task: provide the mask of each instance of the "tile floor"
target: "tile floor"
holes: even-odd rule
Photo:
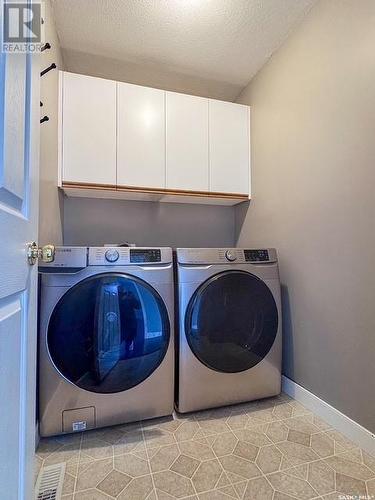
[[[63,500],[168,500],[187,498],[191,500],[223,500],[236,499],[257,500],[324,499],[328,500],[370,498],[375,498],[375,460],[297,402],[282,394],[274,398],[213,410],[96,430],[81,434],[42,439],[37,454],[37,471],[44,465],[67,462],[63,493]]]

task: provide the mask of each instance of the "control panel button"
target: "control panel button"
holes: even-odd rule
[[[228,261],[232,262],[236,260],[237,258],[237,256],[234,250],[228,250],[225,252],[225,256]]]
[[[105,253],[105,258],[107,261],[112,263],[115,262],[119,259],[119,252],[115,249],[108,249]]]

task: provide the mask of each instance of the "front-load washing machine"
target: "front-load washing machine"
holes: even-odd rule
[[[54,262],[41,268],[39,359],[39,402],[40,432],[43,437],[167,415],[173,413],[174,393],[174,312],[173,263],[171,248],[81,247],[57,247]]]
[[[176,406],[181,413],[267,397],[279,394],[281,389],[281,308],[279,274],[276,251],[272,249],[216,249],[182,248],[177,250],[178,302],[178,386]]]

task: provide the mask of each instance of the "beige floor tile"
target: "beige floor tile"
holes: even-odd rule
[[[197,459],[200,460],[206,460],[216,458],[212,450],[208,445],[199,443],[195,441],[186,441],[178,444],[182,453]]]
[[[253,479],[248,482],[244,495],[244,500],[272,500],[273,498],[274,491],[267,480],[263,477]]]
[[[111,497],[100,491],[95,489],[91,489],[84,491],[75,493],[74,496],[74,500],[107,500],[111,499]]]
[[[156,450],[156,452],[149,460],[152,473],[153,472],[158,472],[164,470],[169,469],[174,462],[180,454],[177,444],[165,446]]]
[[[355,444],[339,432],[335,430],[329,430],[325,432],[330,438],[334,440],[335,444],[335,452],[343,452],[347,451],[356,447]]]
[[[214,489],[220,478],[222,473],[222,468],[218,460],[215,459],[210,461],[202,462],[199,466],[194,474],[192,478],[192,482],[194,486],[197,493],[202,493],[202,492]]]
[[[298,478],[307,480],[308,472],[308,464],[301,464],[303,465],[295,466],[295,467],[283,470],[285,473],[293,476]]]
[[[235,483],[233,486],[236,491],[239,498],[242,499],[247,486],[248,481],[242,481],[244,482]]]
[[[247,423],[248,423],[250,417],[245,413],[239,413],[237,414],[232,414],[226,421],[227,425],[232,429],[238,429],[245,428]]]
[[[237,500],[238,498],[236,491],[232,485],[230,485],[225,487],[219,488],[215,488],[219,491],[227,495],[232,498],[236,499]]]
[[[143,434],[141,431],[131,432],[123,434],[121,436],[113,445],[113,455],[120,455],[132,452],[144,452],[146,448],[145,449],[145,444],[143,440]]]
[[[334,441],[328,436],[324,432],[320,433],[311,435],[311,448],[322,458],[330,456],[334,454]]]
[[[94,461],[90,462],[81,473],[78,474],[76,485],[76,491],[89,489],[90,488],[95,488],[99,482],[103,480],[113,468],[113,463],[112,459],[106,459]]]
[[[187,478],[173,472],[174,471],[168,471],[158,472],[153,475],[154,479],[155,487],[160,490],[170,494],[178,498],[182,498],[191,495],[195,494],[191,481]]]
[[[273,486],[275,490],[279,491],[297,498],[300,500],[308,500],[314,498],[318,496],[317,492],[309,485],[307,481],[294,477],[293,477],[281,472],[278,472],[273,474],[268,475],[267,478]]]
[[[292,465],[299,465],[303,463],[310,462],[319,459],[319,456],[311,449],[305,446],[287,441],[277,444],[278,448]]]
[[[218,490],[214,490],[214,491],[207,492],[200,494],[199,495],[199,500],[229,500],[230,498],[228,495]]]
[[[137,477],[145,475],[150,473],[149,465],[147,460],[144,460],[131,454],[126,454],[128,455],[123,455],[114,457],[114,465],[115,469],[132,477]]]
[[[232,455],[227,455],[219,459],[221,464],[225,471],[233,473],[246,479],[250,479],[261,475],[260,469],[253,463],[240,457]]]
[[[350,476],[365,481],[371,479],[375,477],[375,473],[365,465],[359,464],[345,459],[339,456],[330,457],[324,460],[330,466],[338,473]]]
[[[310,439],[311,435],[304,432],[299,431],[291,429],[290,429],[288,433],[288,435],[287,440],[291,442],[297,443],[306,446],[310,446]]]
[[[216,488],[222,488],[230,484],[232,484],[231,483],[228,477],[226,472],[224,471],[223,471],[218,482],[217,483]]]
[[[369,495],[373,495],[375,499],[375,479],[373,479],[369,481],[368,480],[367,485],[368,493]]]
[[[97,486],[97,489],[105,493],[114,497],[118,496],[125,487],[129,484],[132,479],[133,478],[116,470],[112,470]]]
[[[152,428],[148,428],[143,431],[145,443],[147,448],[149,449],[153,448],[172,444],[176,443],[176,441],[173,434],[160,428],[154,427]]]
[[[112,457],[113,453],[112,446],[104,441],[97,439],[93,439],[83,442],[82,445],[81,450],[87,455],[95,459],[102,459]]]
[[[238,441],[233,451],[233,455],[235,455],[254,462],[259,452],[259,448],[258,447],[253,445],[253,444],[242,441]]]
[[[341,493],[347,495],[353,495],[366,496],[366,487],[365,482],[343,474],[336,473],[336,490]]]
[[[282,422],[273,422],[268,425],[266,432],[267,437],[272,441],[276,443],[281,442],[286,440],[288,435],[288,427]]]
[[[272,411],[273,415],[279,420],[288,418],[292,417],[293,413],[293,407],[288,403],[282,403],[275,406]]]
[[[338,500],[339,495],[375,495],[375,459],[301,405],[285,395],[222,408],[122,425],[87,432],[42,439],[35,459],[37,472],[40,467],[61,462],[66,462],[63,500],[133,500],[226,500],[230,499],[273,500]]]
[[[255,446],[259,447],[264,446],[268,444],[272,444],[272,442],[268,439],[266,435],[262,433],[256,432],[252,430],[248,429],[241,429],[243,430],[238,430],[234,431],[234,433],[239,440],[240,441],[244,441],[252,444]]]
[[[189,421],[185,421],[187,422],[183,422],[174,432],[174,435],[177,442],[189,440],[194,438],[194,437],[200,429],[200,428],[197,422]]]
[[[151,475],[141,476],[143,477],[134,478],[125,488],[122,492],[117,498],[120,500],[146,500],[151,493],[153,489],[153,484]]]
[[[199,466],[201,462],[198,460],[192,458],[185,455],[180,455],[170,468],[171,470],[189,478],[191,478]]]
[[[53,465],[59,463],[64,462],[68,462],[77,461],[79,458],[79,454],[80,444],[68,444],[70,445],[65,445],[60,448],[56,451],[49,455],[44,461],[43,466]]]
[[[64,477],[62,492],[62,495],[66,495],[69,494],[74,493],[75,482],[76,478],[68,473],[66,471]]]
[[[212,445],[213,450],[217,456],[221,456],[226,455],[232,453],[236,446],[238,442],[237,437],[231,432],[226,432],[226,433],[218,435],[215,439]]]
[[[273,500],[296,500],[296,497],[292,497],[283,493],[281,493],[277,491],[275,491],[275,496],[274,494]],[[339,500],[337,499],[336,499],[334,500]]]
[[[265,474],[278,471],[281,463],[282,457],[281,452],[277,449],[275,445],[266,446],[261,448],[258,455],[256,459],[256,464],[261,470]]]
[[[308,465],[308,476],[307,478],[312,487],[321,495],[330,493],[335,491],[335,473],[332,468],[327,465],[324,461],[318,461],[312,463]]]
[[[320,429],[317,427],[312,423],[311,423],[310,419],[303,415],[301,416],[295,417],[288,419],[284,420],[283,423],[290,429],[309,434],[320,432]]]
[[[362,455],[363,463],[373,471],[375,472],[375,457],[372,456],[364,451],[362,451]]]

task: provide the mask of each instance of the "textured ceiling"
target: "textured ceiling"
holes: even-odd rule
[[[234,99],[270,56],[283,42],[292,28],[297,24],[316,0],[53,0],[54,16],[67,70],[185,92],[221,98],[230,100]]]

